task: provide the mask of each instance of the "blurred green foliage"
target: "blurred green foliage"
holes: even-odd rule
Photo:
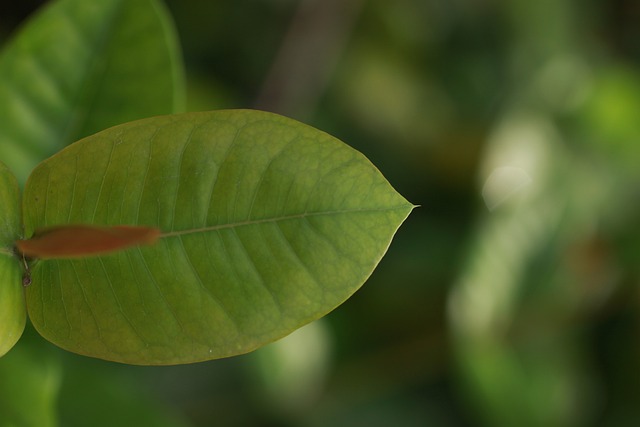
[[[639,337],[640,179],[640,128],[636,119],[640,105],[640,10],[633,0],[595,1],[350,0],[253,0],[210,2],[167,0],[182,40],[190,93],[188,110],[254,107],[280,112],[330,132],[366,154],[407,199],[421,206],[400,231],[386,258],[362,290],[323,321],[283,341],[243,357],[175,368],[137,368],[92,361],[59,352],[31,336],[23,345],[44,345],[65,369],[44,367],[51,388],[59,382],[61,425],[73,425],[74,397],[93,388],[93,375],[111,383],[97,388],[116,398],[123,393],[145,407],[167,402],[163,410],[187,425],[256,426],[633,426],[640,417]],[[19,3],[2,6],[0,34],[9,34],[28,11]],[[92,379],[72,377],[78,364]],[[38,406],[51,404],[38,394]]]

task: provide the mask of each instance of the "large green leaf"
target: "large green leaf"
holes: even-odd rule
[[[39,227],[79,223],[106,225],[135,224],[158,227],[164,232],[156,246],[139,248],[105,256],[71,260],[44,260],[33,264],[32,283],[27,292],[28,312],[36,328],[44,337],[66,349],[84,354],[127,363],[150,364],[186,363],[244,353],[279,338],[334,309],[360,287],[383,256],[394,233],[413,207],[399,195],[365,157],[329,135],[284,117],[256,111],[221,111],[158,117],[118,126],[75,143],[37,167],[27,182],[23,204],[26,236]]]
[[[14,241],[18,238],[21,229],[19,189],[16,179],[9,169],[0,161],[0,356],[4,355],[19,339],[25,326],[26,314],[21,278],[21,266],[19,260],[14,256],[13,249]]]
[[[183,92],[182,74],[175,34],[165,11],[156,0],[104,0],[98,1],[60,0],[52,3],[31,19],[28,23],[6,47],[0,58],[0,158],[12,167],[22,183],[37,163],[77,139],[117,124],[154,115],[170,113],[181,107]]]

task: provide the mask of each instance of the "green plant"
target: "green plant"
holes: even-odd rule
[[[394,233],[413,208],[364,156],[329,135],[295,121],[269,113],[245,110],[174,114],[183,104],[182,72],[173,31],[163,8],[154,0],[110,0],[98,2],[58,0],[37,15],[5,49],[0,61],[0,156],[16,174],[0,163],[0,354],[6,353],[21,336],[27,314],[41,335],[62,348],[85,355],[132,364],[170,364],[196,362],[244,353],[277,339],[333,310],[363,284],[387,249]],[[45,236],[48,229],[75,226],[143,226],[159,230],[158,242],[95,256],[83,256],[82,250],[70,259],[54,249],[54,255],[29,257],[16,249],[16,241]],[[26,181],[21,201],[19,184]],[[99,240],[89,246],[103,246]]]

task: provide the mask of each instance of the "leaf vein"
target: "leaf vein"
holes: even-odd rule
[[[104,341],[102,336],[102,332],[99,324],[98,319],[92,307],[87,298],[85,290],[82,282],[79,278],[77,271],[73,263],[71,263],[72,267],[74,271],[74,275],[76,276],[76,281],[78,284],[82,294],[84,300],[86,304],[90,314],[94,321],[96,328],[98,332],[98,338],[102,343],[106,345]],[[85,261],[85,267],[86,265],[86,259]]]
[[[270,295],[280,314],[282,316],[284,312],[280,302],[272,288],[268,286],[262,275],[259,270],[246,245],[235,229],[232,229],[233,234],[238,241],[243,252],[260,284]]]
[[[313,217],[337,215],[357,213],[374,212],[386,212],[406,208],[403,206],[395,206],[397,207],[374,209],[352,209],[316,212],[305,212],[297,214],[285,215],[274,217],[259,219],[238,221],[225,224],[220,224],[200,227],[196,228],[180,230],[164,232],[159,237],[164,238],[182,236],[190,234],[229,229],[233,229],[239,227],[279,222],[300,219],[302,220]]]
[[[113,140],[109,154],[108,160],[105,169],[101,174],[101,182],[99,187],[91,222],[95,224],[95,218],[97,214],[104,185],[109,169],[111,165],[114,151],[116,144]]]
[[[131,329],[140,340],[142,343],[146,343],[146,341],[140,333],[134,324],[126,313],[118,296],[110,276],[108,270],[105,266],[102,258],[98,257],[102,270],[107,281],[112,294],[116,302],[118,310],[125,320]]]
[[[281,227],[281,223],[276,223],[275,227],[282,239],[284,244],[293,255],[295,258],[296,262],[300,264],[303,269],[311,279],[319,288],[323,288],[320,283],[315,276],[304,262],[287,237]]]
[[[195,267],[191,261],[191,258],[185,246],[181,235],[179,239],[181,251],[182,251],[184,256],[200,286],[204,291],[214,302],[223,312],[229,319],[237,330],[240,330],[235,318],[231,315],[229,311],[222,302],[205,284],[200,274]]]
[[[142,259],[142,264],[155,288],[172,316],[176,321],[178,325],[183,332],[186,332],[186,330],[180,319],[164,294],[161,287],[157,281],[151,270],[145,257],[140,247],[137,248],[139,254]]]
[[[178,165],[177,178],[177,187],[175,191],[175,196],[174,200],[171,220],[170,224],[170,228],[173,232],[175,222],[176,212],[178,208],[178,199],[180,195],[180,191],[183,179],[182,178],[182,173],[185,153],[188,147],[192,141],[192,137],[195,130],[195,128],[192,128],[183,146],[179,156],[177,164]]]

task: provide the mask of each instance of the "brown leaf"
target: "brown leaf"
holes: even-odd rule
[[[149,245],[155,243],[160,236],[160,230],[155,228],[140,226],[113,226],[109,227],[82,225],[66,225],[37,230],[33,237],[27,240],[17,240],[16,245],[20,253],[27,257],[43,259],[66,258],[76,258],[106,254],[140,245]]]

